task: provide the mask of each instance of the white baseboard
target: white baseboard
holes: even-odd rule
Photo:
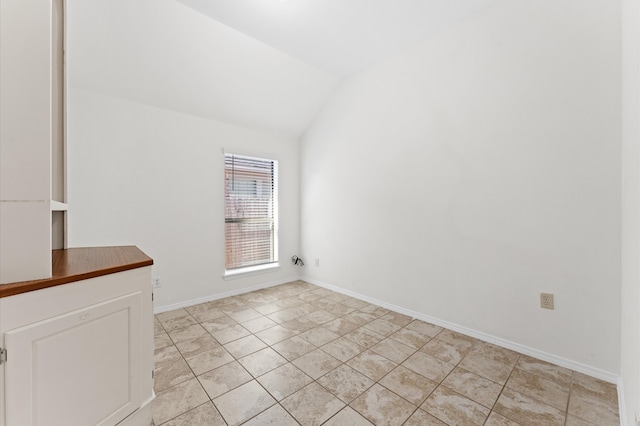
[[[140,408],[123,420],[119,425],[124,426],[153,426],[152,415],[152,407],[151,403],[155,398],[155,393],[153,393],[152,397],[148,399],[142,403]]]
[[[628,423],[627,419],[626,406],[624,395],[623,377],[619,377],[617,384],[617,392],[619,407],[619,411],[620,425],[623,426],[632,425],[636,425],[636,419],[630,419],[633,421]]]
[[[362,300],[369,303],[383,307],[389,310],[410,316],[414,318],[440,326],[483,341],[490,343],[524,354],[579,372],[604,381],[618,385],[620,380],[619,376],[613,373],[571,360],[542,351],[482,332],[462,326],[401,307],[364,295],[329,284],[309,277],[300,277],[300,280],[343,294]]]
[[[230,291],[189,300],[168,305],[154,307],[154,314],[156,314],[186,307],[193,306],[198,304],[220,299],[246,293],[253,291],[271,287],[299,280],[298,276],[291,277],[282,279],[253,286]]]

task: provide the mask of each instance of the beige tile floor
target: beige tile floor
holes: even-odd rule
[[[617,393],[614,385],[427,323],[300,281],[155,315],[155,390],[157,397],[153,404],[153,418],[156,426],[229,425],[326,425],[333,426],[356,425],[488,425],[492,426],[533,425],[601,426],[619,425]]]

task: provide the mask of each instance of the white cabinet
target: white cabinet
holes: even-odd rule
[[[137,409],[140,403],[139,384],[140,380],[139,333],[140,314],[139,309],[141,294],[138,292],[9,331],[5,333],[5,347],[8,353],[19,354],[7,364],[6,379],[8,424],[25,425],[33,424],[66,425],[114,425]]]
[[[11,296],[0,299],[0,328],[7,353],[7,360],[4,364],[4,414],[1,426],[53,426],[126,425],[147,426],[151,424],[151,401],[153,397],[153,324],[151,284],[151,267],[147,266]]]
[[[51,276],[51,229],[52,215],[49,208],[52,183],[51,177],[52,89],[51,55],[52,47],[52,0],[1,0],[0,5],[0,119],[3,128],[0,134],[0,251],[0,283],[47,278]]]

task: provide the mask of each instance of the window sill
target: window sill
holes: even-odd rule
[[[248,276],[257,275],[266,272],[271,272],[280,269],[280,265],[276,262],[277,263],[272,263],[263,265],[253,266],[241,268],[230,270],[225,270],[223,277],[224,280],[229,280]]]

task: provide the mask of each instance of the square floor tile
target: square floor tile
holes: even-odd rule
[[[420,409],[418,409],[412,415],[403,426],[447,426],[447,424],[439,420],[431,415]]]
[[[456,365],[467,355],[471,348],[466,349],[463,347],[452,344],[441,340],[437,338],[434,338],[424,345],[420,350],[425,353],[447,363]]]
[[[232,319],[239,323],[240,323],[262,317],[262,314],[250,308],[228,314]]]
[[[377,319],[364,325],[364,327],[370,330],[382,335],[386,337],[399,330],[401,327],[388,321],[381,319]]]
[[[316,346],[319,347],[327,343],[340,337],[339,335],[323,327],[318,327],[305,332],[300,334],[300,338],[301,337]]]
[[[363,374],[348,366],[343,364],[323,376],[317,380],[319,384],[346,403],[350,403],[372,386],[375,382]]]
[[[209,333],[213,333],[238,324],[238,323],[226,315],[219,317],[202,322],[201,324]]]
[[[163,331],[159,332],[161,333],[156,333],[154,336],[154,346],[155,350],[163,348],[169,346],[173,345],[173,341],[172,341],[167,333]]]
[[[356,308],[347,305],[341,302],[339,302],[324,308],[325,311],[337,317],[343,316],[350,313],[355,311]]]
[[[198,376],[199,381],[211,399],[214,399],[235,388],[252,380],[252,377],[238,362],[234,361]]]
[[[316,349],[316,347],[312,344],[306,340],[299,336],[295,336],[291,338],[278,343],[271,347],[281,355],[290,361],[298,358],[303,355]]]
[[[439,383],[453,370],[454,366],[439,360],[422,352],[418,351],[406,360],[402,365],[409,369],[430,379],[438,383]]]
[[[247,422],[242,425],[244,426],[299,426],[298,422],[288,413],[280,405],[276,404],[258,415]]]
[[[282,323],[283,327],[297,334],[305,332],[309,330],[318,326],[317,323],[305,317],[301,317],[293,320]]]
[[[459,347],[461,351],[466,353],[473,348],[478,344],[481,346],[482,342],[472,337],[464,335],[460,333],[451,330],[445,329],[440,329],[442,330],[436,337],[440,340],[446,342],[455,346]]]
[[[416,409],[416,407],[387,389],[377,384],[360,396],[350,404],[351,407],[374,424],[378,426],[390,426],[403,424],[411,415]]]
[[[306,315],[305,311],[297,308],[298,307],[291,307],[286,309],[278,310],[267,315],[268,318],[280,324],[288,322],[296,319]]]
[[[162,425],[163,426],[193,426],[197,425],[216,426],[226,426],[226,424],[219,413],[214,406],[212,402],[209,401],[185,413]]]
[[[506,387],[550,405],[562,411],[566,411],[570,388],[570,383],[563,384],[543,377],[536,374],[524,371],[517,368],[510,375]]]
[[[337,318],[327,323],[323,324],[323,327],[332,332],[340,336],[342,336],[355,329],[360,327],[360,323],[349,320],[346,316]]]
[[[421,409],[448,424],[463,425],[483,425],[490,412],[489,409],[441,385],[432,393],[422,405]]]
[[[394,392],[408,401],[417,406],[421,404],[437,386],[436,383],[402,366],[398,366],[378,382],[388,389]]]
[[[172,331],[167,332],[175,344],[183,341],[192,340],[207,335],[207,331],[199,324],[194,324],[185,328]]]
[[[402,328],[388,337],[394,340],[402,343],[411,347],[415,349],[419,349],[432,339],[432,338],[423,334],[406,328]]]
[[[347,425],[352,426],[375,426],[357,412],[350,407],[347,406],[327,421],[323,426],[343,426]]]
[[[619,422],[617,393],[615,385],[578,373],[574,373],[568,410],[569,414],[598,425],[612,425]]]
[[[203,312],[207,312],[213,310],[215,310],[215,304],[209,301],[210,302],[205,302],[187,307],[183,308],[192,315],[195,313]]]
[[[348,321],[355,324],[360,327],[377,319],[378,318],[374,315],[360,311],[355,311],[353,312],[341,317]]]
[[[271,348],[266,348],[259,351],[239,359],[239,362],[255,377],[260,376],[280,366],[287,363],[287,360],[281,356]]]
[[[253,333],[257,333],[258,332],[277,325],[277,323],[265,316],[263,316],[241,323],[242,326],[248,330]]]
[[[254,380],[243,385],[213,400],[214,404],[227,423],[231,426],[239,425],[274,405],[276,402],[262,387],[259,383]]]
[[[522,426],[517,423],[499,414],[494,411],[489,416],[484,426]],[[571,425],[568,421],[565,426],[571,426]],[[592,426],[587,424],[581,426]],[[577,426],[579,425],[572,425]]]
[[[287,329],[280,325],[277,325],[254,334],[259,338],[267,344],[272,345],[292,337],[298,333],[296,333]]]
[[[203,404],[209,400],[206,393],[200,385],[196,378],[187,381],[171,387],[157,394],[152,406],[152,410],[153,420],[156,425],[160,425],[165,422],[189,411],[194,408]]]
[[[360,312],[367,313],[373,315],[377,318],[382,316],[390,312],[390,311],[384,308],[375,305],[369,304],[366,305],[358,309]]]
[[[169,319],[163,322],[162,321],[162,325],[167,332],[175,331],[186,328],[190,326],[198,323],[197,320],[190,315]]]
[[[222,317],[227,316],[221,310],[213,308],[209,308],[208,310],[196,311],[191,314],[200,323],[216,319]]]
[[[266,344],[252,334],[247,336],[233,341],[224,345],[225,349],[235,358],[238,359],[250,354],[258,351],[266,347]]]
[[[513,369],[510,365],[506,365],[498,361],[490,359],[474,353],[469,353],[459,365],[461,367],[476,374],[503,385],[505,384]]]
[[[344,337],[366,348],[370,348],[385,338],[385,337],[366,328],[360,327],[344,335]]]
[[[236,324],[218,331],[211,332],[211,334],[219,343],[223,345],[227,343],[231,342],[251,334],[250,332],[238,324]]]
[[[181,308],[161,313],[155,315],[156,319],[162,323],[175,319],[182,317],[186,317],[190,315],[186,309]]]
[[[496,383],[458,367],[456,367],[447,377],[442,383],[446,387],[488,408],[492,408],[496,401],[502,390],[502,386]]]
[[[418,320],[414,320],[414,321],[405,326],[406,329],[414,331],[430,337],[434,337],[440,333],[443,329],[442,327],[438,326],[422,321]]]
[[[317,379],[341,364],[341,362],[332,356],[318,349],[317,349],[300,357],[293,361],[293,364],[299,368],[308,375],[314,379]]]
[[[330,313],[324,310],[318,310],[303,317],[313,322],[317,325],[320,325],[336,319],[336,315]],[[335,306],[335,303],[330,306]]]
[[[518,360],[516,367],[519,370],[537,375],[546,379],[554,381],[561,385],[570,385],[572,378],[572,371],[566,368],[562,367],[525,355],[521,355]]]
[[[505,417],[511,419],[524,426],[535,426],[544,424],[549,426],[564,425],[565,421],[565,414],[561,411],[534,399],[505,387],[493,410]],[[597,424],[603,425],[601,422]]]
[[[374,381],[378,381],[389,372],[397,366],[397,364],[378,354],[370,350],[364,352],[348,361],[347,364],[351,367],[362,373]]]
[[[221,346],[218,346],[199,353],[193,356],[185,359],[193,371],[197,376],[233,361],[233,357]]]
[[[307,426],[313,426],[320,425],[331,417],[345,406],[345,404],[326,390],[316,383],[312,383],[285,399],[281,403],[284,408],[301,424]]]
[[[268,315],[281,310],[285,308],[279,306],[281,305],[275,302],[270,302],[272,303],[267,303],[254,307],[254,311],[255,310],[263,315]]]
[[[323,297],[325,298],[318,299],[311,303],[318,309],[323,309],[328,308],[338,302],[327,297]]]
[[[155,368],[157,368],[170,364],[174,363],[183,358],[180,353],[176,347],[172,343],[172,345],[164,347],[159,349],[155,349],[154,354],[154,364]]]
[[[260,383],[275,399],[279,401],[287,397],[312,382],[311,378],[291,363],[287,363],[261,376],[257,379]]]
[[[413,321],[412,317],[402,314],[394,312],[390,312],[379,319],[387,321],[400,327],[404,327]]]
[[[194,377],[194,375],[184,359],[181,358],[172,363],[157,367],[154,371],[154,390],[156,393],[164,390],[170,387],[188,380]]]
[[[393,339],[387,338],[370,348],[373,351],[387,358],[396,363],[400,364],[410,356],[417,351],[415,348],[406,345]]]
[[[363,307],[368,305],[368,303],[362,300],[351,297],[347,297],[347,298],[339,302],[345,305],[356,309],[359,309]]]
[[[321,347],[322,350],[343,362],[345,362],[362,352],[365,348],[350,340],[344,337],[341,337],[326,344]]]
[[[182,356],[186,358],[194,356],[200,353],[213,348],[220,346],[220,345],[213,337],[208,334],[199,337],[191,340],[187,340],[179,342],[176,345]]]
[[[166,333],[159,320],[158,319],[154,317],[154,335],[157,335],[162,333]]]

